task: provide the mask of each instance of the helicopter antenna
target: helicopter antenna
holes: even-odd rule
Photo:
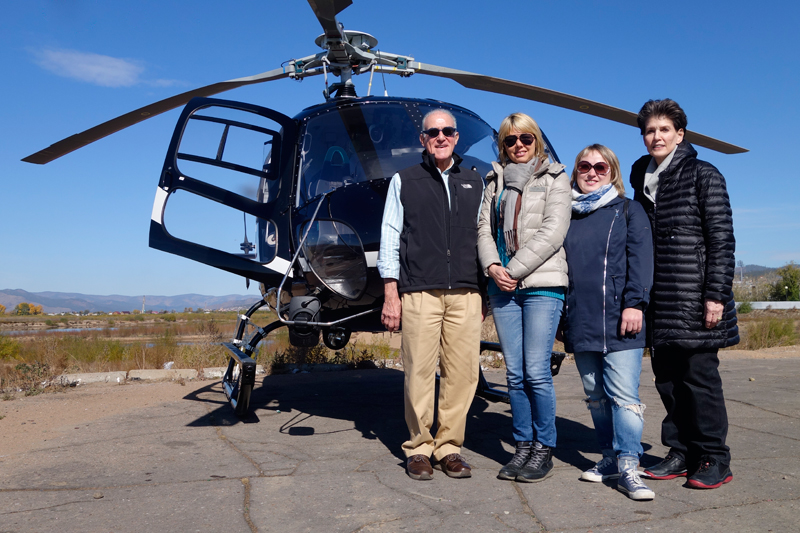
[[[242,251],[244,257],[252,257],[251,253],[255,248],[255,244],[251,243],[247,238],[246,225],[246,213],[243,212],[244,228],[244,241],[240,244],[240,248]]]

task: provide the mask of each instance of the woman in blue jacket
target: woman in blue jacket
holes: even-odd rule
[[[649,301],[653,272],[653,254],[652,237],[648,217],[639,203],[626,199],[618,159],[612,151],[602,145],[594,144],[586,148],[577,156],[572,176],[572,219],[564,245],[569,269],[569,284],[566,300],[565,349],[573,353],[581,377],[602,455],[601,461],[580,476],[582,480],[596,482],[618,477],[618,489],[634,500],[652,500],[655,494],[641,481],[637,469],[642,452],[641,439],[645,406],[640,403],[638,391],[645,337],[643,312]]]

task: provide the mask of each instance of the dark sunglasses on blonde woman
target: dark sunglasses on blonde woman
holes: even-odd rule
[[[516,135],[510,135],[504,138],[503,141],[504,145],[509,148],[513,147],[516,143],[518,139],[523,145],[528,146],[532,145],[535,139],[535,135],[528,133],[524,133],[518,136]]]

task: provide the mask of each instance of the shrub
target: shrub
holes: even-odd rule
[[[15,358],[19,355],[20,349],[20,344],[13,339],[5,335],[0,335],[0,360],[5,359],[10,359]]]
[[[749,301],[744,301],[739,304],[737,311],[738,313],[745,314],[749,313],[753,311],[753,307]]]
[[[792,345],[797,343],[797,333],[792,319],[766,318],[767,319],[755,320],[749,323],[743,333],[743,340],[741,347],[747,350],[755,350],[779,346],[785,346]]]

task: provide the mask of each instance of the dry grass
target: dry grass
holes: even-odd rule
[[[17,393],[37,394],[50,385],[56,377],[63,374],[120,371],[161,368],[168,362],[174,362],[174,368],[197,369],[228,365],[229,355],[221,343],[231,338],[235,330],[236,318],[235,313],[229,313],[220,320],[199,315],[200,319],[187,319],[180,315],[173,322],[168,315],[140,321],[127,315],[124,320],[69,319],[61,324],[70,327],[103,328],[95,331],[47,331],[38,316],[38,322],[27,317],[12,322],[5,320],[2,326],[7,330],[24,330],[22,334],[0,335],[0,397],[11,400]],[[387,343],[362,346],[354,342],[339,351],[332,351],[321,345],[307,349],[290,347],[286,329],[271,334],[268,340],[260,344],[255,358],[266,366],[283,363],[343,363],[357,366],[366,360],[384,360],[395,356]],[[252,335],[254,328],[247,332]]]
[[[740,331],[741,342],[737,348],[747,350],[756,350],[780,346],[788,346],[797,344],[798,338],[798,322],[790,318],[780,318],[768,317],[744,323]]]
[[[168,320],[115,330],[61,332],[29,331],[22,335],[0,335],[0,392],[4,393],[37,390],[61,374],[160,368],[167,362],[174,362],[175,368],[200,368],[227,365],[227,355],[220,343],[228,337],[220,331],[232,332],[234,321],[222,326],[210,318],[202,321],[175,323]],[[191,343],[181,342],[188,337],[192,339]]]

